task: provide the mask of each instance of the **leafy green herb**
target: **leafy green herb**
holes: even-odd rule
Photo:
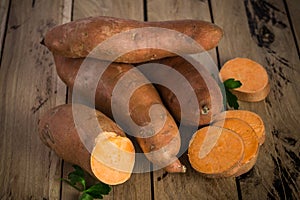
[[[227,101],[229,106],[235,108],[233,109],[238,109],[239,107],[238,100],[237,102],[238,98],[229,90],[233,89],[238,88],[242,86],[242,83],[240,81],[236,80],[232,79],[234,78],[229,78],[231,79],[228,79],[223,83],[225,88],[226,96]]]
[[[108,185],[104,183],[100,182],[93,185],[87,189],[86,188],[85,174],[83,170],[79,166],[75,165],[73,165],[74,171],[69,173],[68,175],[68,179],[66,179],[62,178],[61,180],[65,182],[80,192],[81,192],[80,200],[92,200],[95,198],[99,199],[103,199],[103,195],[107,195],[111,191],[111,187]]]

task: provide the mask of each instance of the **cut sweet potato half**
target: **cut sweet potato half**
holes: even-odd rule
[[[259,145],[257,137],[255,132],[250,125],[243,121],[239,119],[229,118],[224,119],[226,120],[217,121],[212,125],[228,129],[235,132],[236,133],[241,137],[244,143],[244,156],[240,163],[234,168],[225,173],[229,175],[233,175],[238,176],[249,171],[254,165],[255,164],[259,149]]]
[[[261,145],[264,143],[265,139],[265,128],[264,123],[260,116],[257,114],[253,112],[245,110],[229,110],[224,112],[223,112],[216,116],[214,121],[219,121],[226,118],[237,118],[242,120],[248,123],[254,130],[256,134],[259,144]]]
[[[209,126],[201,129],[196,132],[192,138],[188,150],[188,154],[189,160],[193,168],[197,171],[213,177],[227,177],[228,175],[226,172],[233,169],[238,166],[244,155],[244,145],[242,140],[240,136],[234,132],[228,129],[224,129],[219,127],[213,126]]]
[[[134,152],[134,146],[128,138],[120,136],[112,132],[104,132],[96,138],[95,146],[91,154],[90,160],[91,166],[92,171],[97,178],[102,181],[110,185],[115,185],[123,183],[129,179],[134,166],[135,157]]]
[[[228,79],[233,78],[240,81],[242,84],[242,86],[238,88],[232,90],[232,93],[236,95],[239,100],[250,102],[257,102],[265,99],[268,94],[270,90],[269,82],[267,73],[263,66],[257,63],[252,60],[245,58],[236,58],[226,62],[223,66],[220,71],[220,76],[221,80],[225,81]]]

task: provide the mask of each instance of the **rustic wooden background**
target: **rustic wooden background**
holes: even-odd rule
[[[217,49],[209,52],[219,67],[233,57],[248,57],[260,63],[267,69],[271,84],[271,91],[266,100],[258,103],[241,103],[241,109],[247,109],[258,113],[263,119],[266,125],[266,142],[261,148],[256,166],[249,172],[237,178],[217,179],[207,179],[191,169],[184,155],[180,158],[188,167],[187,174],[165,174],[162,170],[151,173],[134,174],[130,180],[122,185],[114,187],[107,199],[269,199],[300,199],[300,125],[300,68],[299,55],[300,33],[300,0],[295,0],[103,0],[0,0],[0,162],[0,199],[75,199],[79,196],[73,189],[59,181],[59,177],[65,177],[71,169],[71,165],[60,159],[40,141],[37,132],[37,119],[50,108],[68,101],[67,89],[57,77],[52,57],[48,50],[40,43],[46,31],[55,25],[89,16],[102,15],[149,21],[184,19],[200,19],[214,22],[224,29],[225,34]]]

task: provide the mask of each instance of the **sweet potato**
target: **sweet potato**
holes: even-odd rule
[[[108,116],[114,119],[127,133],[136,137],[139,144],[148,159],[156,165],[163,167],[169,172],[185,172],[185,168],[176,157],[180,148],[180,137],[177,125],[170,114],[164,107],[158,93],[145,77],[145,76],[130,64],[111,63],[90,58],[86,58],[84,64],[83,74],[78,79],[77,89],[82,97],[89,97],[86,102],[91,102],[95,98],[95,107]],[[58,74],[63,81],[71,88],[73,88],[76,76],[84,59],[77,59],[67,58],[56,55],[54,56]],[[95,87],[95,95],[89,92],[94,85]],[[103,74],[99,76],[99,69]]]
[[[101,48],[91,54],[90,56],[104,60],[128,63],[137,63],[173,56],[176,54],[186,54],[197,53],[204,50],[208,50],[216,47],[223,34],[222,29],[212,23],[199,20],[184,20],[156,22],[143,22],[132,20],[101,16],[97,17],[90,17],[85,19],[81,19],[61,25],[55,27],[46,33],[44,40],[45,45],[54,53],[65,57],[78,58],[87,57],[98,45],[102,43]],[[119,33],[123,33],[122,36],[106,41],[106,40]],[[202,45],[200,49],[196,44]]]
[[[218,121],[230,118],[235,118],[240,119],[248,123],[254,130],[258,139],[259,144],[261,145],[264,143],[265,139],[265,128],[264,123],[260,116],[253,112],[245,110],[230,110],[223,112],[216,116],[214,121]]]
[[[241,137],[244,143],[244,156],[240,163],[234,168],[225,173],[229,175],[231,175],[238,176],[249,171],[255,164],[258,155],[259,149],[259,145],[257,137],[255,132],[249,124],[239,119],[231,118],[227,118],[224,120],[218,121],[213,123],[213,126],[216,126],[228,129],[235,132],[236,133]]]
[[[241,137],[231,130],[213,126],[207,126],[197,131],[193,136],[190,142],[188,150],[188,157],[190,162],[192,166],[195,170],[211,177],[226,177],[231,176],[226,173],[238,166],[244,155],[244,145]]]
[[[187,61],[185,58],[177,56],[154,61],[151,63],[152,67],[148,67],[152,69],[148,72],[144,73],[151,82],[164,82],[173,88],[174,92],[166,86],[157,84],[156,87],[162,98],[164,103],[175,119],[186,125],[196,125],[196,126],[209,124],[214,116],[215,115],[220,113],[223,109],[223,98],[219,87],[216,81],[205,67],[200,65],[197,61],[193,60]],[[155,69],[155,63],[161,64],[170,69],[164,71]],[[174,70],[183,76],[182,78],[175,74],[174,75]]]
[[[123,131],[110,119],[100,112],[79,104],[66,104],[64,105],[58,106],[50,110],[40,118],[39,125],[39,135],[42,141],[49,147],[56,152],[58,156],[69,162],[80,166],[85,170],[103,182],[112,185],[121,184],[130,178],[133,168],[135,160],[135,152],[134,147],[130,140],[126,137]],[[102,148],[102,152],[98,150]],[[75,115],[80,117],[75,118]]]
[[[239,80],[242,84],[242,86],[238,88],[232,90],[232,93],[236,95],[239,100],[251,102],[257,102],[265,99],[268,94],[270,90],[269,80],[268,79],[268,75],[265,69],[261,65],[257,63],[252,60],[245,58],[236,58],[226,62],[223,66],[220,71],[220,76],[223,81],[228,80],[226,79],[233,78]]]

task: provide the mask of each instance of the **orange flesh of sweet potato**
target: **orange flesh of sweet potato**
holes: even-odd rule
[[[131,96],[128,104],[124,104],[127,95],[130,87],[140,82],[147,83],[148,80],[137,70],[131,64],[111,63],[103,73],[101,78],[95,76],[94,68],[85,68],[85,75],[84,84],[80,85],[80,89],[83,95],[89,90],[88,86],[98,84],[96,89],[95,100],[95,104],[96,108],[111,118],[115,117],[112,113],[112,99],[116,93],[117,96],[113,104],[117,110],[118,119],[117,123],[129,134],[134,135],[142,149],[148,159],[156,165],[163,167],[169,172],[185,172],[185,168],[176,157],[180,149],[180,137],[177,125],[168,111],[164,108],[158,93],[151,84],[145,84],[134,91]],[[79,59],[65,58],[54,54],[54,56],[57,72],[60,78],[71,88],[73,88],[76,75],[84,59]],[[102,61],[95,59],[88,58],[86,61],[88,66],[96,65],[96,69],[103,69],[108,62]],[[162,109],[152,112],[153,116],[152,120],[149,115],[150,108],[157,106]],[[131,119],[138,125],[143,127],[153,123],[145,129],[139,129],[130,123]],[[118,92],[115,87],[121,79],[125,81],[118,85],[119,87]]]
[[[207,126],[197,131],[194,135],[190,142],[190,145],[188,149],[188,154],[189,160],[193,168],[197,171],[205,174],[214,176],[219,177],[225,177],[227,176],[226,172],[236,167],[242,159],[244,154],[244,145],[241,137],[231,130],[213,126]]]
[[[170,89],[161,85],[156,85],[156,89],[157,88],[165,104],[170,111],[172,115],[178,121],[186,125],[195,125],[194,119],[195,117],[194,112],[196,111],[201,114],[198,122],[197,126],[205,125],[211,122],[214,115],[218,114],[222,111],[223,107],[223,98],[219,87],[217,83],[206,69],[204,66],[199,66],[199,64],[194,62],[190,63],[183,58],[178,56],[163,59],[152,62],[162,64],[170,68],[170,70],[175,70],[181,74],[188,82],[191,86],[191,91],[186,87],[182,89],[176,89],[177,96]],[[161,72],[153,70],[153,72],[151,72],[151,76],[159,76],[163,77],[167,76],[168,81],[171,85],[175,85],[178,87],[184,87],[183,83],[177,82],[179,81],[177,77],[166,74],[158,74]],[[191,95],[189,95],[189,92],[196,95],[199,111],[195,110],[191,104]],[[183,99],[182,106],[177,97],[178,96]],[[198,65],[198,70],[193,67]]]
[[[135,156],[134,155],[134,147],[130,141],[127,138],[119,136],[112,132],[105,132],[104,134],[100,135],[96,138],[95,146],[91,154],[90,160],[91,166],[92,171],[96,177],[100,180],[105,180],[105,184],[106,183],[110,185],[115,185],[123,183],[130,178],[134,163]]]
[[[224,112],[223,112],[216,116],[214,121],[218,121],[224,119],[222,120],[229,118],[235,118],[240,119],[244,121],[250,125],[254,130],[256,134],[259,144],[261,145],[264,143],[265,139],[265,128],[264,123],[260,116],[253,112],[246,110],[229,110]]]
[[[126,137],[124,133],[116,124],[103,114],[85,106],[77,104],[67,104],[65,105],[58,106],[50,110],[44,115],[41,118],[39,122],[39,135],[44,144],[51,148],[57,155],[66,161],[81,166],[86,171],[100,180],[105,183],[113,185],[122,183],[129,179],[133,168],[134,163],[135,151],[133,145],[130,140]],[[126,158],[127,165],[122,167],[126,167],[127,171],[123,172],[115,164],[114,169],[106,171],[108,178],[99,173],[96,169],[106,169],[106,167],[103,163],[95,162],[95,158],[91,163],[91,153],[92,149],[96,149],[104,143],[96,142],[96,138],[101,135],[109,135],[118,142],[112,142],[115,144],[114,148],[107,149],[103,153],[108,156],[112,150],[126,150],[131,153]],[[83,119],[75,124],[73,115],[75,111],[82,115]],[[91,119],[94,119],[96,116],[96,121],[101,128],[101,131],[93,124]],[[83,129],[85,132],[79,135],[79,129]],[[72,111],[72,105],[76,109]],[[98,153],[97,152],[92,154],[94,155]]]
[[[259,64],[249,59],[245,58],[236,58],[226,62],[223,66],[220,71],[220,76],[223,81],[225,81],[230,78],[233,78],[240,81],[243,85],[239,88],[233,89],[232,92],[237,96],[239,100],[251,102],[256,102],[265,99],[268,94],[270,90],[269,82],[267,73],[265,69]]]
[[[118,55],[122,54],[129,49],[138,49],[123,55],[116,59],[115,62],[136,63],[168,57],[174,56],[174,52],[187,54],[200,52],[198,48],[192,48],[191,41],[184,39],[183,35],[190,37],[203,47],[203,50],[208,50],[216,47],[223,34],[222,29],[211,23],[198,20],[185,20],[158,22],[144,22],[132,20],[109,17],[99,16],[74,21],[61,25],[55,27],[46,33],[45,40],[45,45],[54,53],[62,56],[76,58],[85,57],[99,44],[116,34],[131,30],[136,28],[155,27],[173,30],[178,32],[171,33],[161,29],[156,31],[145,29],[138,31],[129,32],[126,36],[120,39],[111,41],[100,51],[93,55],[91,55],[102,60],[109,60],[115,56],[111,55]],[[144,48],[149,44],[157,46],[157,48]],[[164,46],[170,50],[168,51],[161,49],[161,47]]]
[[[258,140],[255,132],[250,125],[243,121],[239,119],[230,118],[226,118],[225,120],[218,121],[214,123],[213,122],[213,126],[216,126],[228,129],[235,132],[236,133],[241,137],[244,143],[244,156],[238,166],[228,172],[225,172],[231,175],[240,175],[241,173],[245,173],[251,169],[254,165],[258,154],[259,148]]]

